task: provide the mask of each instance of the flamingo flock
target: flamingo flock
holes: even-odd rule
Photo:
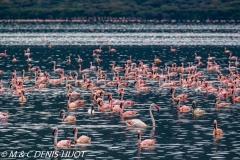
[[[87,113],[92,116],[98,112],[93,111],[95,103],[99,112],[114,112],[119,114],[126,126],[136,128],[140,128],[157,127],[152,113],[152,109],[160,110],[159,106],[152,102],[149,108],[149,112],[152,122],[149,126],[139,119],[131,119],[137,116],[137,110],[126,110],[124,113],[124,109],[135,105],[134,101],[124,99],[124,93],[130,86],[129,80],[133,80],[134,89],[138,92],[146,92],[151,91],[151,87],[146,84],[150,81],[157,82],[158,89],[167,89],[171,94],[172,103],[177,101],[176,110],[179,114],[188,112],[194,115],[203,115],[205,111],[196,107],[196,101],[193,101],[191,105],[180,105],[190,97],[187,93],[182,93],[175,96],[175,93],[178,88],[183,88],[187,89],[192,88],[197,92],[212,93],[216,95],[215,103],[215,107],[229,107],[235,103],[240,102],[240,96],[235,95],[240,92],[240,77],[238,73],[238,56],[232,56],[231,51],[225,48],[223,52],[229,54],[228,71],[228,75],[223,75],[220,69],[221,66],[214,61],[214,58],[209,53],[206,64],[201,63],[202,58],[195,52],[193,62],[189,62],[187,67],[184,67],[184,63],[179,64],[173,63],[171,67],[165,63],[164,68],[157,67],[156,64],[163,62],[155,55],[151,64],[145,64],[140,60],[134,63],[131,54],[123,66],[116,66],[116,62],[110,63],[110,69],[114,76],[109,78],[109,74],[98,66],[93,66],[91,61],[89,68],[82,68],[81,62],[83,61],[79,54],[77,61],[80,64],[69,72],[69,76],[64,75],[64,68],[57,68],[57,62],[51,62],[53,67],[53,72],[60,75],[58,79],[53,79],[48,71],[41,71],[40,67],[33,67],[27,63],[28,72],[34,72],[34,85],[30,87],[24,87],[24,82],[33,79],[29,76],[24,76],[25,71],[22,69],[22,76],[17,77],[17,70],[12,70],[12,78],[9,80],[10,84],[10,91],[12,94],[19,95],[19,103],[28,103],[24,93],[34,90],[46,88],[52,85],[66,84],[67,96],[67,110],[75,109],[86,104],[86,100],[80,98],[82,94],[75,91],[70,92],[74,85],[89,91],[93,103]],[[57,141],[59,128],[55,127],[52,132],[54,139],[54,147],[71,147],[71,140],[65,140]],[[203,73],[197,70],[206,65],[206,72],[217,72],[217,77],[220,85],[216,86],[215,81],[207,81]],[[77,138],[78,128],[74,127],[73,132],[75,144],[80,143],[90,143],[92,138],[84,135]],[[138,146],[145,147],[154,146],[156,141],[152,139],[141,140],[141,131],[138,129]],[[63,122],[75,122],[78,117],[71,115],[66,115],[64,108],[60,112]],[[97,49],[93,50],[93,55],[98,63],[101,61],[98,54],[102,54],[102,45]],[[111,92],[107,91],[107,87],[115,87],[117,93],[122,97],[119,99],[114,99]],[[215,136],[223,134],[223,131],[217,127],[217,121],[214,119],[214,128],[213,135]],[[7,120],[9,117],[9,112],[0,112],[0,120]],[[3,94],[9,90],[0,81],[0,93]],[[28,56],[27,61],[31,61],[30,54],[30,47],[24,50],[24,56]],[[232,96],[232,103],[220,102],[220,100],[224,100]],[[108,45],[108,51],[113,54],[117,50]],[[87,77],[86,74],[95,74],[96,80]],[[3,58],[7,56],[7,49],[0,55]],[[71,63],[72,61],[69,55],[65,63]],[[177,50],[170,46],[171,52],[176,52]],[[13,54],[13,62],[18,61]],[[235,66],[231,66],[232,61],[236,61]],[[78,75],[82,75],[82,79],[78,80]],[[193,65],[195,60],[199,64]],[[107,100],[103,99],[107,96]],[[123,118],[130,118],[126,120]]]

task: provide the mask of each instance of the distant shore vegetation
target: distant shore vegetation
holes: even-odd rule
[[[76,0],[7,0],[0,0],[0,19],[79,19],[79,17],[85,17],[86,19],[89,17],[117,17],[118,19],[122,17],[134,19],[151,19],[160,20],[164,19],[181,20],[204,20],[208,19],[223,20],[240,20],[240,0]]]

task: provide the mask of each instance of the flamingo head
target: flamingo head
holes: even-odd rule
[[[194,100],[192,103],[192,108],[194,109],[196,106],[196,102]]]
[[[137,133],[138,135],[138,140],[139,140],[141,135],[141,131],[139,129]]]
[[[58,130],[58,129],[59,128],[55,127],[52,132],[53,137],[55,134],[55,132],[59,131]]]
[[[77,127],[75,126],[72,131],[72,132],[74,135],[77,130]]]
[[[215,100],[215,102],[216,104],[219,100],[217,97]]]
[[[62,109],[60,112],[60,115],[66,111]]]
[[[158,105],[157,107],[157,105],[153,103],[151,106],[153,107],[154,106],[157,110],[158,112],[160,109]]]

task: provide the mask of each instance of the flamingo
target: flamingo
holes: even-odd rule
[[[213,135],[215,136],[223,134],[223,131],[221,129],[217,127],[217,122],[218,121],[214,120],[214,128]]]
[[[90,143],[91,142],[91,138],[87,136],[83,135],[81,137],[77,138],[78,128],[76,127],[75,126],[72,132],[74,135],[74,142],[75,144],[79,143],[83,144]]]
[[[129,59],[130,57],[130,59],[125,62],[127,63],[131,63],[132,61],[132,56],[130,55]]]
[[[175,50],[171,45],[170,48],[171,53],[172,52],[176,52],[176,48]]]
[[[125,122],[127,126],[129,126],[137,128],[144,128],[148,127],[145,123],[138,119],[133,119],[129,120],[126,120]],[[159,112],[159,108],[156,104],[152,103],[149,108],[150,115],[152,120],[152,127],[153,127],[157,126],[155,124],[154,116],[153,118],[152,112],[152,108],[155,107]]]
[[[195,59],[198,60],[202,59],[201,58],[199,55],[198,57],[196,52],[194,55],[195,55]]]
[[[30,56],[30,53],[26,53],[28,52],[25,50],[24,51],[24,55],[26,56]]]
[[[232,56],[231,52],[229,55],[229,60],[237,60],[238,57],[236,56]]]
[[[63,72],[64,70],[65,69],[59,68],[56,69],[56,62],[52,62],[52,64],[54,68],[53,67],[54,72]]]
[[[225,46],[224,51],[226,53],[230,53],[230,50],[227,50]]]
[[[81,65],[79,63],[78,68],[80,73],[88,73],[92,71],[89,69],[87,69],[81,70]]]
[[[7,112],[0,112],[0,120],[7,120],[9,116],[9,113]]]
[[[59,128],[55,127],[52,132],[52,134],[54,137],[54,146],[57,147],[70,147],[71,143],[71,140],[62,140],[58,142],[57,143],[58,133],[58,129]]]
[[[24,93],[25,94],[23,90],[22,89],[21,96],[19,99],[20,102],[26,102],[26,98],[24,97]]]
[[[90,69],[92,70],[96,70],[97,68],[97,67],[92,65],[92,62],[90,62]]]
[[[109,52],[116,52],[116,49],[112,48],[109,46]]]
[[[7,54],[7,50],[4,50],[4,53],[0,53],[0,57],[5,57]]]
[[[209,61],[213,59],[214,58],[209,55],[211,54],[208,54],[208,59],[207,57],[208,61]]]
[[[158,58],[157,58],[156,54],[154,57],[154,63],[160,63],[162,61]]]
[[[188,112],[192,109],[191,108],[190,106],[182,105],[184,106],[180,107],[180,99],[177,100],[178,106],[178,111],[181,112]]]
[[[132,111],[130,110],[123,113],[124,107],[126,102],[122,103],[124,102],[121,102],[120,107],[120,116],[125,117],[132,117],[136,116],[136,111]],[[121,106],[121,104],[122,104],[122,105]]]
[[[141,140],[141,132],[139,129],[137,133],[138,133],[138,145],[141,147],[148,147],[156,145],[155,144],[155,140],[153,139],[146,139],[142,141]]]
[[[115,63],[109,65],[113,66],[112,67],[113,72],[114,71],[118,71],[123,69],[123,67],[114,67],[115,65]]]
[[[225,103],[227,102],[219,103],[218,104],[219,98],[216,98],[215,101],[215,106],[218,107],[228,107],[232,104],[230,103]]]
[[[76,117],[74,116],[70,116],[69,114],[66,118],[65,115],[65,110],[61,110],[60,115],[64,114],[63,115],[62,120],[64,122],[75,122],[76,121]]]
[[[185,100],[189,97],[188,96],[187,94],[181,94],[175,97],[174,94],[175,96],[175,89],[173,86],[170,91],[171,91],[172,95],[172,100],[176,99]]]
[[[77,108],[77,103],[73,102],[70,102],[70,96],[68,96],[68,108]]]
[[[16,62],[17,61],[14,55],[13,56],[12,62]]]
[[[99,53],[103,52],[102,51],[102,46],[100,46],[99,49],[95,49],[94,52]]]

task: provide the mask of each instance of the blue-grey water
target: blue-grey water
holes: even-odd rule
[[[48,159],[40,156],[34,157],[35,151],[54,151],[52,131],[53,127],[58,127],[59,131],[58,140],[69,139],[73,140],[72,130],[74,126],[78,127],[78,136],[84,134],[91,137],[91,144],[72,146],[67,149],[58,148],[59,152],[70,151],[85,151],[84,158],[89,159],[240,159],[239,153],[240,139],[240,125],[239,104],[233,104],[228,108],[215,108],[214,101],[217,95],[213,93],[196,92],[194,88],[186,89],[176,86],[176,94],[185,93],[189,94],[189,98],[180,104],[191,105],[192,101],[196,101],[198,108],[204,109],[206,113],[200,116],[194,116],[190,113],[177,113],[177,104],[172,102],[169,88],[163,89],[158,87],[158,81],[147,80],[147,86],[152,87],[150,92],[138,92],[134,89],[133,80],[126,80],[130,82],[130,86],[125,88],[124,99],[129,99],[135,102],[134,106],[125,109],[137,110],[137,117],[147,124],[151,125],[151,120],[149,114],[149,107],[151,103],[156,103],[160,108],[160,112],[153,110],[153,115],[156,121],[156,128],[142,129],[142,139],[153,138],[157,141],[154,147],[138,149],[137,140],[137,129],[128,128],[120,118],[119,113],[98,112],[95,104],[95,113],[92,117],[86,113],[93,102],[90,91],[75,85],[69,81],[73,86],[72,90],[81,93],[80,99],[86,100],[86,105],[70,111],[66,114],[75,115],[78,120],[74,123],[63,123],[59,114],[62,109],[67,110],[67,102],[65,82],[59,85],[50,85],[46,88],[27,91],[25,95],[27,103],[19,103],[17,95],[11,95],[10,90],[0,95],[0,111],[11,113],[8,121],[0,122],[0,158],[5,150],[8,155],[7,160],[11,151],[26,152],[33,151],[29,154],[31,158]],[[116,66],[123,66],[132,54],[133,62],[137,64],[137,60],[142,60],[146,64],[151,64],[155,54],[163,61],[156,66],[163,68],[165,62],[169,66],[173,63],[179,64],[183,61],[186,67],[188,62],[198,63],[194,58],[194,52],[202,57],[203,66],[197,69],[205,74],[201,77],[211,81],[215,81],[215,87],[220,85],[217,79],[217,73],[206,71],[206,63],[209,52],[217,63],[221,65],[221,73],[227,74],[228,55],[224,51],[224,47],[230,50],[234,56],[240,56],[239,37],[240,25],[187,25],[181,24],[177,25],[131,24],[61,24],[1,23],[0,52],[7,50],[7,57],[0,57],[0,68],[3,72],[0,77],[3,81],[3,85],[8,88],[12,70],[17,69],[17,76],[21,76],[22,68],[26,71],[25,75],[34,77],[33,73],[28,72],[28,65],[39,66],[41,70],[49,72],[52,78],[59,78],[59,74],[53,72],[52,64],[54,60],[58,67],[64,68],[66,77],[70,71],[74,72],[78,70],[77,54],[83,59],[82,68],[88,68],[91,61],[94,66],[100,66],[107,74],[107,80],[112,80],[113,73],[109,64],[116,61]],[[214,119],[218,120],[218,127],[222,129],[224,134],[216,138],[212,137]],[[103,52],[98,55],[102,61],[98,64],[92,54],[93,50],[98,48],[102,45]],[[120,98],[115,87],[106,87],[101,84],[101,88],[113,94],[113,98]],[[32,61],[28,62],[23,51],[30,46]],[[30,87],[34,85],[34,79],[24,81],[24,87]],[[108,44],[117,49],[116,53],[108,53]],[[95,80],[96,70],[87,75]],[[176,48],[177,52],[170,52],[169,46]],[[51,43],[52,48],[48,50],[46,40]],[[12,54],[17,58],[17,62],[12,62]],[[66,62],[68,56],[71,56],[71,64]],[[221,101],[231,102],[230,98]],[[72,159],[72,158],[62,157],[62,159]],[[23,158],[27,159],[26,153]],[[232,61],[232,66],[236,62]],[[82,79],[80,74],[78,79]]]

